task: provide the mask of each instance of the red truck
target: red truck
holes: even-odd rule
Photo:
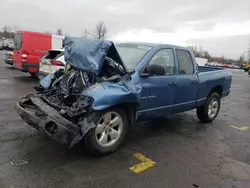
[[[39,63],[40,57],[45,55],[49,49],[58,48],[62,48],[63,46],[63,36],[56,35],[43,33],[28,31],[18,31],[15,36],[14,45],[14,66],[18,69],[24,72],[28,72],[33,76],[37,75],[39,68]]]

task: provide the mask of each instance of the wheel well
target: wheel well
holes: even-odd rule
[[[223,89],[221,85],[218,85],[213,88],[212,89],[209,94],[209,95],[214,92],[218,93],[220,96],[221,98],[223,90]]]
[[[136,115],[137,109],[139,105],[138,103],[121,103],[123,104],[119,104],[111,107],[112,108],[119,108],[124,110],[128,118],[129,124],[130,125],[131,125],[135,122],[136,118]]]

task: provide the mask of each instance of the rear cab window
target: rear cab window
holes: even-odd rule
[[[47,59],[56,59],[61,56],[65,54],[64,53],[63,51],[51,50],[49,50],[47,54],[42,58]]]
[[[22,40],[23,36],[22,33],[18,33],[15,35],[14,44],[14,49],[16,50],[20,50],[22,47]]]
[[[179,74],[193,74],[194,72],[194,68],[193,61],[191,55],[188,51],[184,50],[177,49],[176,52],[179,65]]]

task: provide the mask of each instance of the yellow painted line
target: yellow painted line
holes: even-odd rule
[[[230,127],[243,131],[247,130],[248,129],[250,128],[246,126],[241,127],[237,127],[237,126],[230,125]]]
[[[145,157],[145,156],[140,153],[138,153],[134,154],[135,157],[141,161],[143,162],[141,163],[140,163],[129,168],[131,170],[136,173],[139,173],[149,168],[154,166],[156,163],[150,159]]]

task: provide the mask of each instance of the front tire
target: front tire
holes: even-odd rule
[[[204,105],[198,108],[197,109],[197,116],[202,122],[207,123],[212,122],[217,116],[219,112],[221,103],[220,96],[217,92],[212,92],[208,97]]]
[[[90,130],[84,137],[84,144],[86,149],[88,150],[89,154],[96,156],[102,156],[110,154],[116,151],[120,146],[125,139],[126,135],[127,135],[129,126],[128,122],[129,122],[126,114],[124,110],[116,108],[117,109],[111,109],[103,111],[96,111],[93,118],[94,122],[96,125],[96,127]]]

